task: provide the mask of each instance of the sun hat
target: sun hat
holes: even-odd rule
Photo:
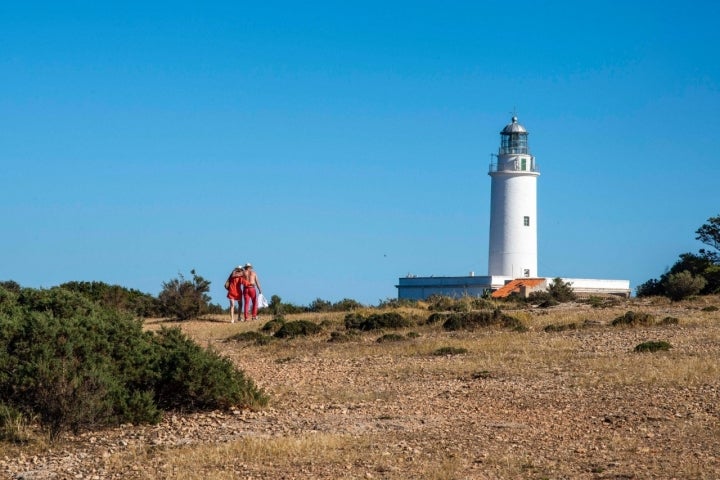
[[[252,264],[248,263],[247,262],[244,266],[244,268],[252,268]]]

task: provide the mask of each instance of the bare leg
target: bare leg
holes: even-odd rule
[[[230,309],[231,319],[231,323],[234,323],[235,319],[234,315],[235,307],[235,301],[231,299],[230,300]]]

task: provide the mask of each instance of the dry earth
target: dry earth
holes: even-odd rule
[[[720,304],[720,297],[675,305],[665,302],[624,304],[598,310],[585,304],[513,312],[531,328],[522,334],[495,328],[461,333],[444,332],[440,326],[420,326],[400,333],[417,332],[420,336],[397,342],[377,343],[381,333],[371,332],[345,343],[328,343],[329,331],[342,325],[342,314],[328,317],[336,324],[317,337],[276,341],[264,346],[226,341],[231,334],[259,328],[265,321],[232,325],[215,320],[180,324],[192,337],[225,353],[272,397],[268,407],[260,411],[215,412],[190,415],[170,415],[158,426],[127,426],[70,437],[53,446],[36,440],[28,445],[0,444],[0,474],[2,478],[33,479],[173,478],[184,479],[491,479],[496,478],[569,479],[720,478],[720,314],[701,307]],[[628,310],[653,312],[659,320],[669,315],[679,319],[679,324],[647,327],[612,327],[610,321]],[[668,352],[634,353],[634,346],[647,340],[665,340],[674,347]],[[438,347],[467,348],[465,355],[433,355]],[[565,325],[573,321],[579,328],[555,332],[544,332],[545,325]],[[304,316],[319,321],[320,315]]]

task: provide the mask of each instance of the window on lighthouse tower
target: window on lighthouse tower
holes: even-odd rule
[[[524,218],[523,222],[524,226],[530,226],[530,217],[528,216],[524,216]]]

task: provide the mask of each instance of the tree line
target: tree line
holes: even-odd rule
[[[702,248],[696,253],[681,253],[677,261],[658,278],[651,279],[637,287],[636,292],[637,297],[656,296],[664,296],[676,301],[696,295],[720,294],[720,215],[709,218],[706,223],[696,230],[696,239],[703,243],[707,248]]]

